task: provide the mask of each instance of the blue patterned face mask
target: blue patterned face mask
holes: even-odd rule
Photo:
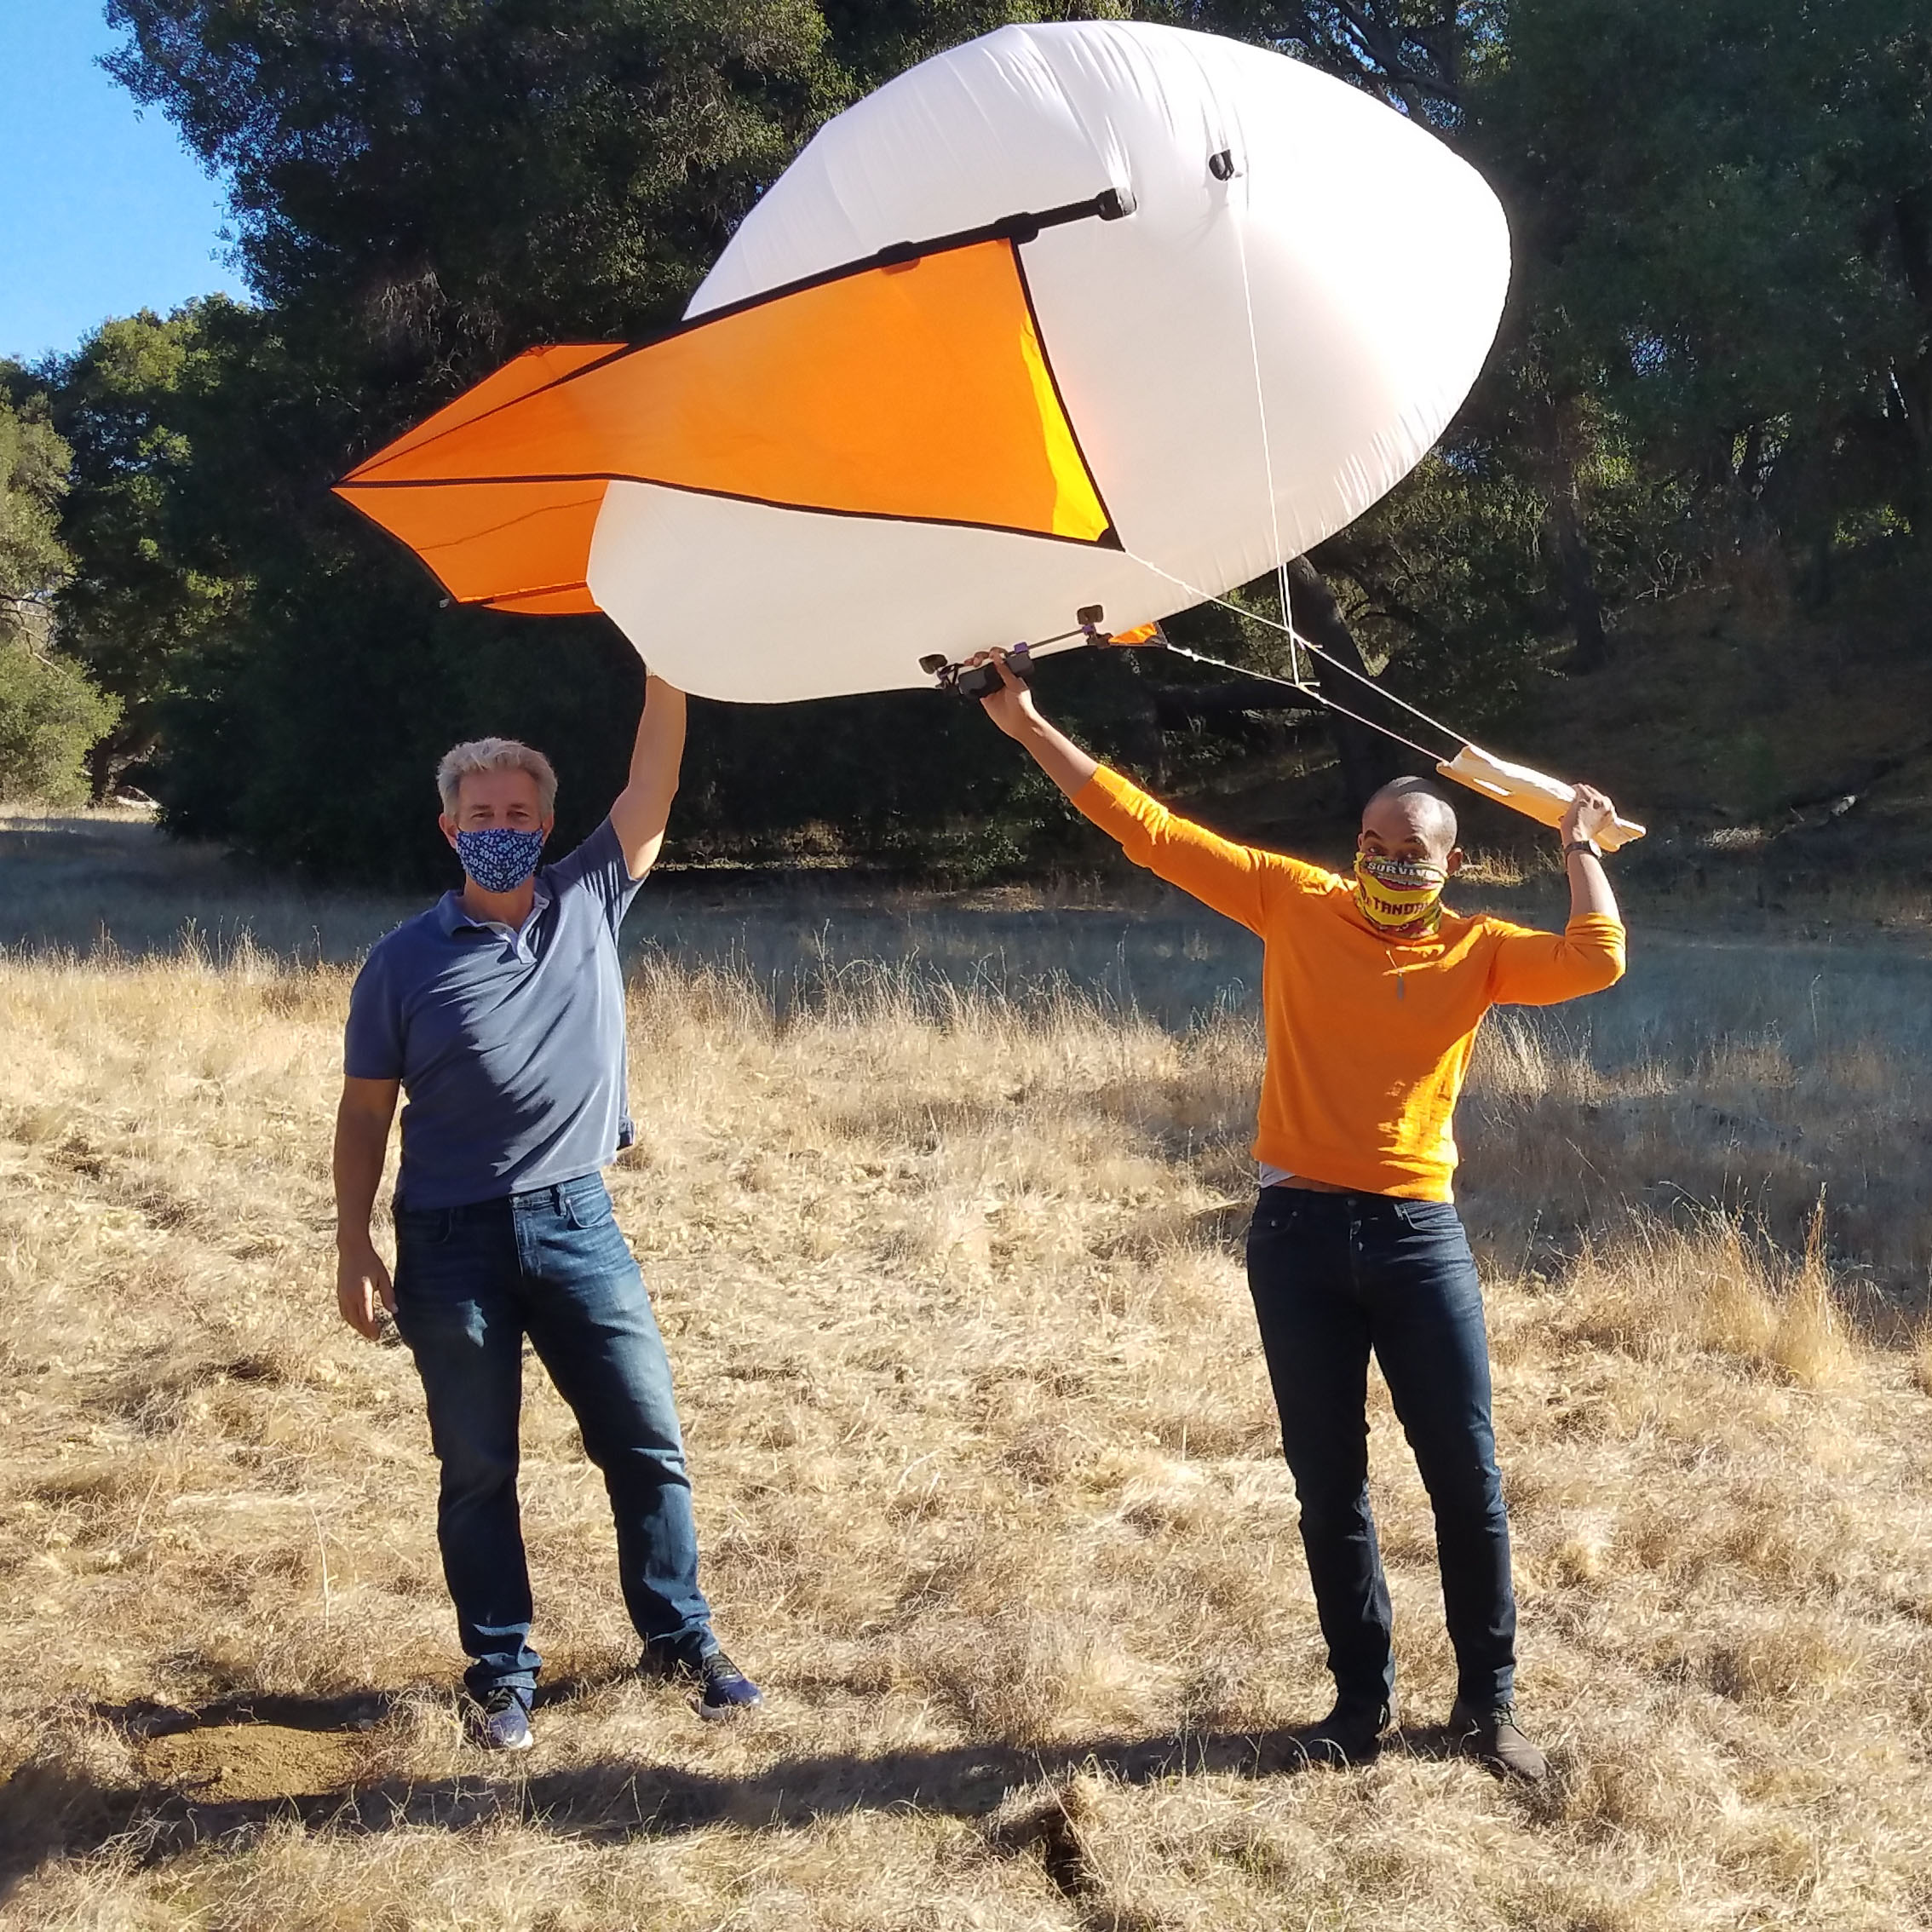
[[[456,852],[466,874],[483,890],[493,893],[509,893],[523,883],[536,871],[546,836],[542,830],[527,831],[509,827],[495,827],[456,833]]]

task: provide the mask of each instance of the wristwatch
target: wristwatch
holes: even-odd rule
[[[1593,839],[1581,838],[1567,842],[1563,848],[1565,858],[1580,853],[1587,854],[1601,860],[1603,856],[1602,850]]]

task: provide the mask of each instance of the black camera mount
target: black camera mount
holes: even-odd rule
[[[1000,681],[996,666],[991,662],[971,667],[948,659],[940,653],[931,653],[919,658],[920,670],[935,679],[938,688],[972,699],[983,699],[999,688]],[[1037,641],[1043,645],[1061,643],[1078,636],[1095,645],[1113,642],[1101,629],[1105,618],[1104,607],[1096,604],[1078,608],[1074,629]],[[1008,666],[1022,684],[1032,681],[1031,644],[1021,641],[1005,653]]]
[[[982,699],[1002,687],[998,667],[991,661],[972,667],[948,661],[942,654],[934,653],[920,658],[920,669],[935,678],[938,687],[969,699]],[[1031,682],[1032,667],[1029,646],[1023,642],[1012,647],[1005,654],[1008,666],[1021,683]]]

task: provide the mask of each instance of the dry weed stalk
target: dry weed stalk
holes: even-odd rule
[[[1843,1314],[1823,1247],[1823,1200],[1811,1222],[1803,1256],[1794,1266],[1733,1214],[1700,1209],[1669,1223],[1653,1220],[1628,1227],[1608,1253],[1586,1247],[1571,1277],[1571,1320],[1577,1335],[1650,1363],[1688,1348],[1716,1351],[1746,1366],[1813,1389],[1856,1387],[1867,1362]]]

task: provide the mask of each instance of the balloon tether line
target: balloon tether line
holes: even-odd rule
[[[1431,750],[1390,728],[1345,707],[1312,683],[1239,666],[1165,640],[1159,647],[1168,653],[1239,676],[1294,690],[1332,713],[1364,726],[1435,764],[1442,762],[1440,753]],[[1457,735],[1438,726],[1452,739]]]
[[[1310,656],[1335,669],[1455,743],[1460,748],[1472,741],[1449,727],[1297,631],[1291,622],[1281,623],[1243,607],[1223,596],[1215,595],[1145,558],[1129,551],[1130,560],[1184,589],[1199,602],[1212,604],[1282,633]],[[1199,653],[1183,653],[1239,675],[1257,677],[1305,691],[1339,715],[1356,717],[1301,678],[1283,679],[1202,657]],[[1365,718],[1356,721],[1412,749],[1418,749],[1389,727]],[[1182,648],[1170,644],[1170,651]]]
[[[1278,561],[1275,570],[1281,620],[1278,624],[1201,590],[1138,556],[1133,560],[1180,586],[1201,601],[1212,602],[1279,630],[1288,638],[1291,676],[1288,680],[1269,677],[1268,681],[1287,684],[1314,697],[1326,708],[1434,761],[1436,756],[1392,729],[1349,710],[1320,692],[1302,676],[1301,651],[1341,671],[1454,742],[1460,750],[1470,741],[1300,635],[1294,623],[1288,569],[1281,539],[1265,389],[1252,298],[1245,224],[1230,191],[1226,206],[1233,222],[1243,292],[1274,552]],[[1180,653],[1241,675],[1255,676],[1193,652]],[[1240,170],[1230,165],[1226,175],[1217,166],[1210,170],[1224,184]]]
[[[1284,679],[1268,673],[1249,670],[1170,641],[1165,647],[1168,652],[1206,666],[1296,691],[1334,714],[1353,721],[1434,762],[1442,762],[1440,754],[1343,705],[1313,684],[1298,679]]]
[[[1265,390],[1260,360],[1245,242],[1245,220],[1236,213],[1231,190],[1226,204],[1233,222],[1248,336],[1274,553],[1277,559],[1276,577],[1283,626],[1289,639],[1291,680],[1298,685],[1302,681],[1297,637],[1293,623],[1286,564],[1281,541]],[[1230,159],[1228,176],[1213,170],[1224,183],[1235,171]]]

